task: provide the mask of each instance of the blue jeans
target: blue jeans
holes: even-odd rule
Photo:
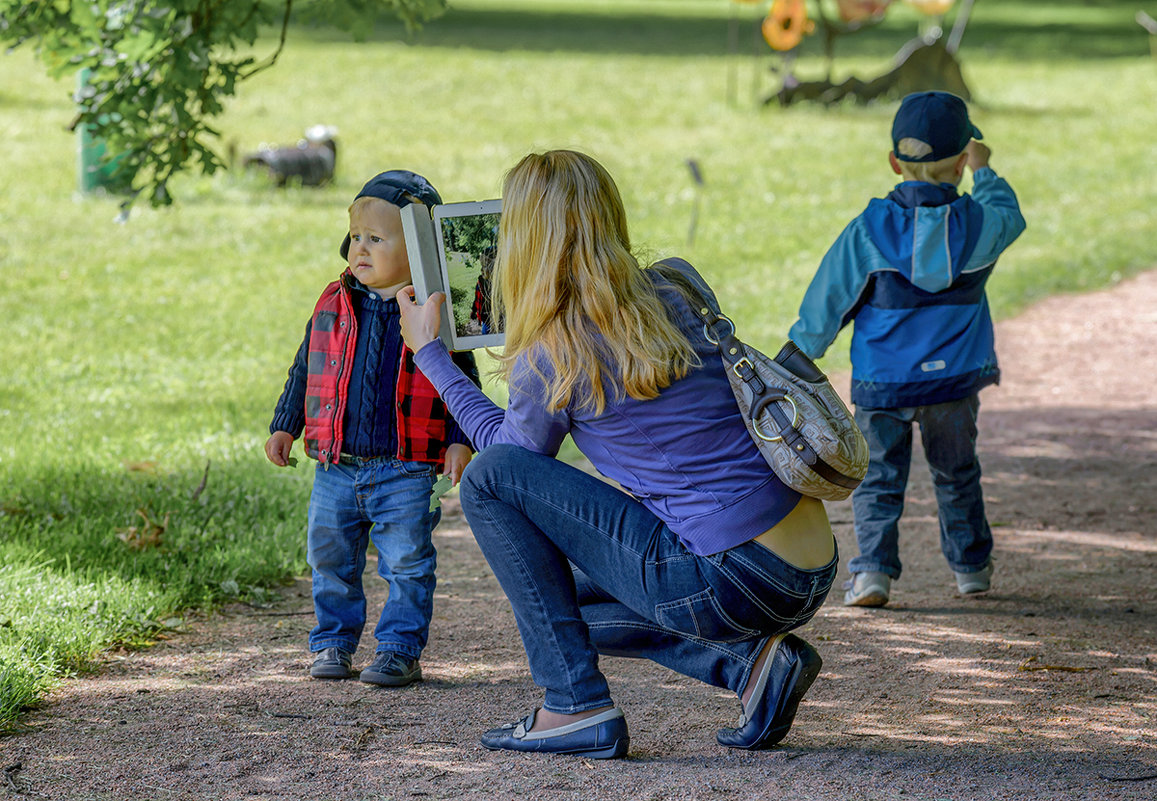
[[[797,570],[754,541],[711,556],[695,556],[660,519],[629,495],[569,465],[512,445],[493,445],[474,458],[463,475],[460,493],[463,509],[482,550],[512,606],[535,682],[545,689],[544,709],[570,714],[611,704],[607,682],[598,667],[598,653],[649,659],[705,683],[741,692],[768,637],[800,626],[812,617],[827,595],[836,573],[836,560],[817,570]]]
[[[898,525],[903,509],[911,459],[913,423],[919,424],[924,451],[932,476],[939,512],[941,550],[951,568],[957,572],[975,572],[987,566],[994,542],[986,519],[980,481],[981,471],[976,449],[979,396],[975,394],[959,400],[926,406],[889,409],[856,409],[855,418],[868,442],[870,461],[867,474],[853,495],[855,530],[860,553],[847,565],[852,573],[871,571],[885,573],[896,579],[901,575]]]
[[[389,583],[389,594],[374,632],[378,652],[394,651],[416,659],[427,643],[435,585],[436,552],[430,534],[440,519],[441,510],[429,511],[434,466],[385,457],[354,464],[317,465],[309,508],[308,539],[308,562],[312,569],[312,587],[317,623],[308,640],[313,652],[335,646],[354,653],[366,622],[366,598],[361,583],[370,539],[378,550],[378,574]]]

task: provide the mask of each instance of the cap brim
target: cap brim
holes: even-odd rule
[[[973,139],[980,140],[984,138],[981,132],[974,124],[970,123],[971,131],[971,138]]]

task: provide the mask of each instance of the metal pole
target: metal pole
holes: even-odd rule
[[[958,49],[966,27],[974,0],[962,0],[962,4],[958,12],[946,46],[947,53],[954,54]]]
[[[697,230],[702,190],[704,184],[704,180],[698,162],[694,159],[687,159],[686,164],[690,172],[693,181],[695,185],[691,217],[689,226],[687,243],[689,247],[693,245]]]
[[[736,61],[738,49],[738,22],[734,0],[729,3],[730,11],[728,33],[728,51],[727,100],[729,104],[733,106],[737,104],[737,66]]]

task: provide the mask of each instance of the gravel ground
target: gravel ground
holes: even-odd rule
[[[817,645],[826,662],[782,748],[762,753],[732,753],[714,744],[715,728],[732,723],[739,710],[736,698],[646,663],[606,657],[603,664],[633,733],[630,757],[617,762],[488,753],[476,743],[482,729],[524,715],[537,701],[508,605],[476,547],[454,498],[435,537],[440,554],[439,591],[423,683],[397,691],[307,679],[305,637],[312,623],[308,580],[299,580],[270,608],[239,606],[190,622],[179,634],[147,651],[113,654],[99,673],[68,681],[27,719],[26,731],[0,740],[0,785],[11,799],[393,799],[397,798],[706,799],[735,797],[840,800],[1157,799],[1157,401],[1154,397],[1157,338],[1157,270],[1096,294],[1053,298],[997,328],[1005,382],[983,394],[981,447],[989,514],[997,536],[995,589],[984,597],[960,598],[939,552],[934,501],[921,457],[916,458],[903,527],[904,575],[885,610],[845,609],[835,593],[801,634]],[[845,561],[855,550],[850,503],[829,506]],[[370,564],[371,601],[383,598]]]

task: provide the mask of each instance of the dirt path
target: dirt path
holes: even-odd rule
[[[958,598],[938,550],[934,501],[922,461],[914,466],[902,544],[906,571],[887,610],[848,609],[833,595],[803,634],[818,646],[826,663],[782,749],[756,754],[728,752],[714,744],[714,730],[739,712],[735,698],[649,664],[609,658],[603,663],[632,727],[632,756],[617,763],[488,753],[476,744],[480,730],[525,713],[539,696],[528,675],[510,611],[452,501],[436,538],[441,560],[438,601],[423,683],[401,691],[377,690],[356,682],[316,683],[304,677],[304,637],[312,622],[308,586],[303,580],[273,609],[233,608],[148,651],[116,656],[102,674],[70,681],[28,720],[29,732],[0,740],[0,785],[11,798],[92,799],[391,799],[397,798],[690,799],[732,798],[866,799],[1157,799],[1157,499],[1157,270],[1098,294],[1050,299],[997,329],[1006,382],[985,392],[981,423],[986,494],[997,538],[995,590],[983,598]],[[831,506],[844,559],[855,552],[849,503]]]

